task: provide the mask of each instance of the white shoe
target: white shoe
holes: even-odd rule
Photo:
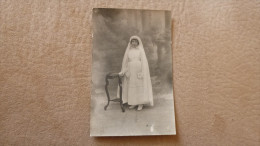
[[[138,105],[132,105],[128,108],[131,109],[132,109],[136,107]]]
[[[144,105],[139,105],[137,110],[139,111],[142,110],[143,106]]]

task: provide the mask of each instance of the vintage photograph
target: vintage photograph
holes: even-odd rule
[[[124,9],[94,8],[92,16],[93,39],[92,58],[92,74],[91,79],[92,83],[91,92],[91,109],[90,136],[130,136],[153,135],[176,135],[173,88],[172,51],[172,33],[171,11],[159,10],[144,10]]]

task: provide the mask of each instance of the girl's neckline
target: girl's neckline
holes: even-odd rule
[[[134,50],[139,50],[139,48],[137,46],[136,48],[132,47],[130,48]]]

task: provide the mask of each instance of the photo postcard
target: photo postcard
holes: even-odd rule
[[[90,136],[130,136],[153,135],[176,135],[174,104],[173,90],[172,49],[172,30],[171,11],[159,10],[112,9],[107,8],[94,8],[92,16],[93,32],[92,65],[92,73],[91,80],[92,84],[91,91],[91,105]]]

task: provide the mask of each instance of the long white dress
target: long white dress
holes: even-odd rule
[[[131,105],[146,104],[148,103],[143,100],[144,99],[144,95],[143,90],[144,92],[143,85],[142,70],[141,55],[141,51],[137,48],[131,48],[128,53],[128,70],[126,73],[128,90],[127,96],[128,100],[128,104]]]

